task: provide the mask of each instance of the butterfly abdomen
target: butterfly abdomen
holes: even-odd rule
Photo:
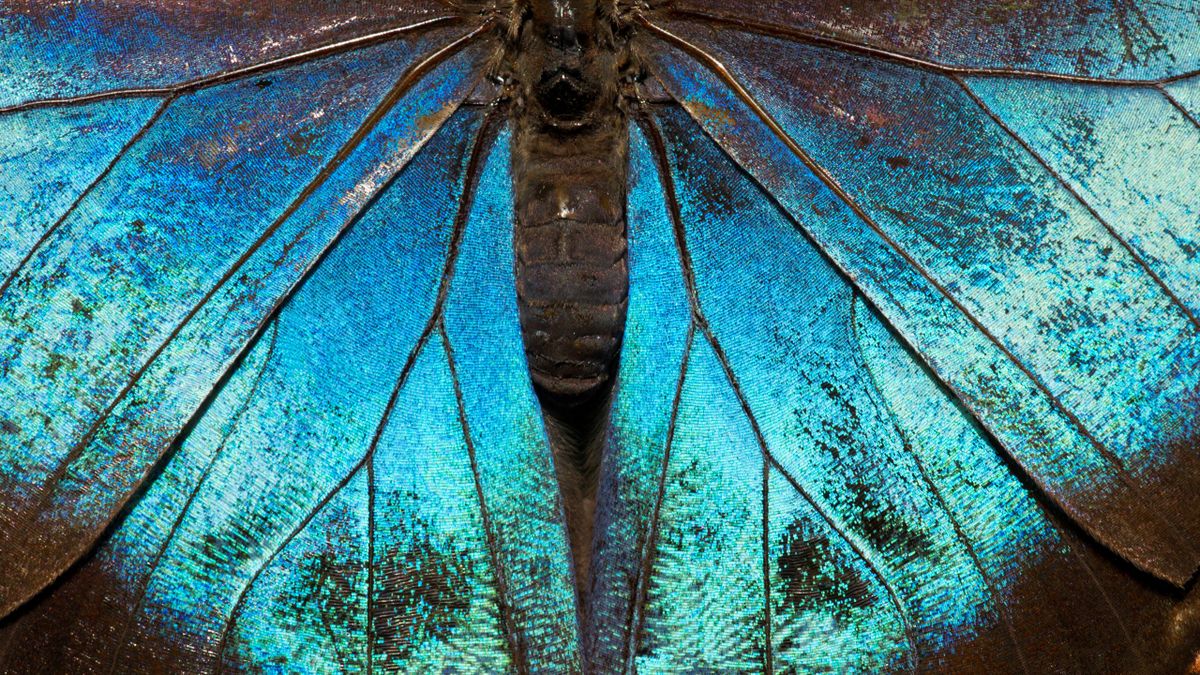
[[[516,83],[515,130],[512,160],[516,209],[515,237],[517,290],[521,325],[531,377],[543,400],[555,406],[571,406],[595,399],[610,383],[623,336],[629,283],[626,256],[625,190],[627,155],[627,122],[617,103],[618,55],[608,26],[592,0],[545,0],[531,3],[511,65]]]
[[[625,183],[626,142],[624,124],[563,135],[547,131],[521,134],[514,155],[517,204],[515,239],[517,292],[522,330],[531,376],[541,394],[563,404],[589,398],[608,384],[623,336],[629,282],[626,256]]]
[[[506,31],[509,46],[501,59],[513,118],[512,172],[515,201],[515,273],[520,323],[531,379],[542,403],[575,561],[576,587],[582,601],[587,586],[597,477],[607,418],[610,385],[614,377],[624,331],[629,284],[626,238],[627,121],[619,97],[621,63],[627,62],[626,50],[615,37],[612,7],[601,9],[595,0],[531,0],[523,6],[519,25]]]

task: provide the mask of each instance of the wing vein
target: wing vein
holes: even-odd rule
[[[746,33],[755,33],[855,54],[869,56],[945,75],[976,76],[1034,79],[1113,86],[1129,86],[1152,87],[1170,83],[1200,74],[1200,70],[1186,72],[1156,79],[1109,78],[1013,68],[956,66],[899,52],[776,24],[694,10],[683,10],[671,9],[668,16],[731,29]]]
[[[1090,581],[1104,601],[1121,631],[1126,641],[1136,653],[1141,653],[1131,635],[1124,619],[1092,568],[1078,549],[1078,540],[1060,523],[1058,519],[1040,499],[1034,499],[1034,502],[1050,526],[1058,535],[1073,557],[1084,570]],[[929,376],[953,393],[953,388],[931,371]],[[980,433],[987,437],[991,443],[998,443],[985,428],[980,427]],[[867,369],[872,381],[878,390],[878,381],[868,364]],[[897,334],[897,338],[906,350],[916,351]],[[871,302],[859,292],[854,291],[864,304]],[[1035,481],[1034,482],[1038,489],[1044,492],[1045,488]],[[857,321],[854,325],[856,335],[858,332]],[[884,323],[888,323],[885,317],[881,319]],[[891,405],[886,407],[891,413]],[[867,365],[864,358],[863,363]]]
[[[658,168],[673,226],[676,248],[679,253],[693,321],[712,349],[733,391],[757,441],[765,462],[780,472],[802,498],[821,518],[857,555],[886,590],[902,622],[906,638],[910,645],[910,669],[915,672],[919,671],[919,648],[908,613],[894,587],[871,558],[864,547],[797,481],[788,473],[769,451],[765,437],[723,349],[710,328],[699,301],[697,285],[673,178],[670,169],[665,142],[657,125],[643,109],[637,118],[648,139]]]
[[[643,18],[639,22],[665,42],[682,50],[723,81],[801,162],[885,243],[949,302],[1023,374],[1046,397],[1047,401],[1075,427],[1100,456],[1113,465],[1119,481],[1134,494],[1140,492],[1120,457],[1095,437],[1074,412],[1067,408],[1057,396],[1050,391],[1046,384],[984,325],[969,309],[876,223],[823,166],[815,162],[719,61],[699,47]],[[1170,524],[1166,522],[1162,514],[1151,510],[1145,510],[1145,516],[1158,524],[1157,531],[1182,549],[1192,550],[1192,546],[1179,541]],[[851,281],[857,283],[854,277],[850,276]]]
[[[512,654],[514,668],[518,674],[530,673],[524,634],[515,623],[506,571],[500,556],[495,528],[488,508],[475,446],[471,434],[461,387],[455,364],[454,352],[445,328],[444,319],[438,324],[446,354],[455,396],[458,417],[467,451],[477,498],[479,502],[480,515],[496,585],[496,595],[502,630]]]
[[[679,375],[674,392],[654,506],[646,538],[642,546],[641,563],[634,585],[634,596],[628,623],[623,658],[628,673],[636,673],[634,659],[640,647],[640,637],[644,627],[645,615],[645,605],[648,601],[649,580],[659,533],[661,511],[665,496],[667,473],[677,425],[678,415],[696,329],[695,320],[690,320]]]
[[[1170,92],[1166,87],[1160,84],[1155,87],[1177,111],[1196,128],[1200,130],[1200,123],[1193,114],[1178,101]]]
[[[233,417],[228,430],[224,435],[221,443],[206,464],[196,485],[190,492],[179,513],[173,522],[166,536],[147,567],[147,574],[139,584],[132,612],[124,619],[120,637],[115,644],[108,672],[113,675],[118,672],[118,664],[126,646],[129,633],[143,609],[150,582],[154,572],[170,547],[191,510],[195,501],[210,477],[210,472],[224,454],[231,436],[240,424],[241,420],[253,402],[258,390],[263,376],[269,367],[275,351],[278,334],[278,324],[274,324],[262,365],[255,376],[249,391]]]
[[[365,633],[365,671],[367,675],[372,675],[374,667],[375,579],[375,562],[376,558],[375,541],[377,531],[375,513],[376,497],[375,454],[372,450],[368,453],[366,465],[367,495],[367,555],[365,613],[364,627]]]
[[[397,27],[318,47],[263,62],[195,78],[169,86],[120,88],[67,97],[57,97],[33,100],[7,106],[0,107],[0,115],[39,108],[68,106],[122,98],[173,97],[251,76],[271,72],[294,65],[360,49],[398,39],[411,33],[418,33],[435,28],[462,23],[462,16],[442,16],[408,25]]]
[[[762,546],[762,571],[764,594],[763,598],[764,602],[764,672],[769,674],[774,673],[773,617],[773,608],[771,602],[770,526],[769,528],[770,512],[769,496],[770,464],[767,460],[764,446],[761,489],[762,493],[762,513],[761,524]],[[708,335],[709,340],[715,343],[715,339]]]
[[[883,397],[879,380],[873,368],[863,352],[858,305],[862,298],[856,291],[851,301],[851,330],[855,343],[855,349],[851,350],[871,384],[869,395],[876,407],[885,413],[908,455],[913,461],[922,480],[949,521],[957,539],[964,548],[988,590],[1005,625],[1006,631],[1015,651],[1023,673],[1031,673],[1026,657],[1012,620],[1011,611],[999,592],[994,579],[986,570],[973,543],[967,536],[954,512],[949,506],[941,489],[932,479],[924,462],[914,448],[914,443],[899,421],[891,403]]]

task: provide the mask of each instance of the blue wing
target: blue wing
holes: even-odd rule
[[[633,294],[601,487],[591,620],[587,633],[588,660],[628,672],[667,672],[680,662],[711,671],[884,672],[914,668],[923,672],[1098,672],[1183,667],[1199,634],[1176,621],[1173,598],[1148,589],[1075,532],[1014,473],[996,447],[811,239],[675,105],[656,108],[647,139],[636,133],[631,147],[630,256]]]
[[[367,669],[418,670],[451,665],[471,671],[530,669],[563,672],[579,668],[570,562],[550,453],[521,350],[512,277],[511,198],[507,136],[491,149],[495,129],[484,128],[480,108],[463,108],[374,202],[276,317],[146,491],[96,553],[7,628],[6,666],[48,671],[205,672],[213,669],[341,672]]]
[[[739,0],[673,0],[669,14],[740,29],[748,28],[916,65],[950,70],[1092,78],[1131,81],[1154,81],[1200,72],[1200,48],[1196,41],[1197,6],[1189,0],[1167,4],[1140,0],[1051,0],[1035,3],[986,3],[967,0],[933,3],[912,3],[901,0],[884,0],[870,4],[838,3],[808,0],[768,3]]]
[[[1008,54],[1003,26],[977,38],[990,46],[973,59],[915,63],[906,54],[855,54],[856,49],[781,29],[774,33],[719,29],[692,21],[664,22],[679,35],[651,28],[663,41],[644,50],[669,90],[742,166],[760,181],[1050,497],[1096,538],[1145,571],[1182,587],[1200,564],[1200,467],[1195,450],[1200,433],[1200,299],[1195,281],[1200,273],[1200,218],[1194,180],[1187,178],[1196,151],[1196,120],[1163,90],[1184,92],[1198,43],[1194,23],[1180,23],[1195,10],[1163,11],[1151,27],[1162,34],[1164,52],[1134,64],[1101,40],[1073,65],[1053,55],[1020,60]],[[1097,19],[1063,35],[1067,49],[1117,17],[1097,7]]]
[[[402,27],[429,22],[442,22],[458,14],[436,0],[395,0],[358,5],[322,0],[306,0],[299,2],[236,0],[218,3],[196,1],[146,0],[121,4],[98,0],[46,3],[33,0],[6,0],[0,7],[0,50],[7,56],[0,65],[0,110],[65,99],[88,99],[145,94],[147,90],[168,90],[276,65],[282,61],[362,45],[404,32]]]
[[[230,81],[139,98],[115,94],[82,104],[12,109],[0,115],[6,132],[21,133],[28,125],[45,121],[44,133],[77,138],[83,155],[74,167],[58,169],[63,148],[55,141],[29,154],[20,139],[5,139],[5,190],[17,198],[14,214],[37,213],[20,223],[3,249],[6,276],[0,282],[0,549],[0,613],[5,613],[39,590],[90,548],[252,337],[347,225],[449,115],[471,89],[483,47],[461,37],[467,29],[450,27],[426,31]],[[436,78],[421,77],[440,63]],[[108,125],[113,137],[95,139]]]

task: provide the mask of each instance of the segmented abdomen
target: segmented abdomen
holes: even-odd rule
[[[518,127],[514,147],[514,186],[516,190],[516,216],[517,290],[522,331],[532,379],[544,398],[548,395],[558,404],[572,404],[586,399],[609,384],[617,357],[624,328],[629,283],[626,252],[625,189],[627,157],[627,132],[622,119],[619,123],[600,125],[586,131],[564,133]]]

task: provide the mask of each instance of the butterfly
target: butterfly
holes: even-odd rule
[[[0,189],[6,205],[0,249],[0,666],[4,672],[536,672],[1180,672],[1199,663],[1200,603],[1192,590],[1200,544],[1200,6],[1125,0],[1032,3],[683,0],[667,2],[221,2],[0,2]],[[552,350],[582,328],[535,303],[598,293],[609,315],[579,360]],[[604,390],[583,408],[557,405],[553,387]]]

